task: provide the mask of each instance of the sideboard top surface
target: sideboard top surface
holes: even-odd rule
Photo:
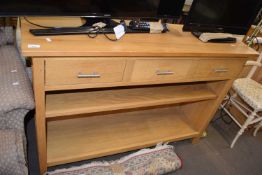
[[[85,35],[44,36],[36,37],[29,33],[29,29],[37,28],[26,21],[22,19],[21,22],[21,35],[22,33],[21,44],[22,54],[25,56],[39,57],[68,56],[129,56],[164,56],[199,57],[197,56],[206,57],[204,56],[213,57],[256,57],[258,53],[241,42],[224,44],[218,43],[204,43],[197,39],[189,32],[182,32],[182,25],[169,24],[169,32],[162,34],[127,34],[122,38],[116,42],[109,41],[104,35],[99,35],[93,39]],[[81,24],[78,19],[72,18],[61,19],[53,18],[28,18],[33,22],[42,25],[48,25],[52,26],[56,25],[67,26],[72,25],[76,26]],[[38,48],[28,48],[29,44],[37,45]],[[113,35],[109,35],[110,37],[114,37]]]

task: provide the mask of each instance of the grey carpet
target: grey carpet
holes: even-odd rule
[[[239,128],[233,123],[229,125],[224,123],[220,118],[210,124],[207,130],[208,135],[206,138],[202,138],[198,144],[192,144],[190,140],[181,141],[172,143],[175,146],[177,154],[183,159],[183,168],[173,173],[169,173],[169,175],[258,175],[262,174],[262,131],[258,132],[257,137],[253,137],[250,132],[245,132],[243,136],[238,141],[233,149],[230,149],[229,145]],[[30,175],[39,175],[35,135],[35,128],[32,113],[28,115],[26,123],[28,139],[28,159]],[[115,160],[131,152],[86,161],[49,168],[49,170],[53,170],[57,168],[61,168],[79,165],[84,163],[88,163],[95,160]]]

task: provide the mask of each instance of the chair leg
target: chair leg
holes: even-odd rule
[[[243,133],[247,127],[254,118],[256,115],[256,111],[253,111],[248,117],[244,124],[242,125],[241,129],[240,129],[232,142],[230,147],[233,148],[235,144],[238,139]]]
[[[254,127],[256,128],[254,132],[253,131],[253,136],[257,136],[256,135],[258,131],[262,126],[262,121],[261,121]]]

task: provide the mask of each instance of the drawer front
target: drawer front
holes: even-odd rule
[[[45,79],[46,85],[70,85],[79,84],[100,83],[104,83],[121,82],[123,78],[124,71],[126,62],[124,59],[113,59],[91,58],[85,58],[87,59],[81,58],[59,58],[55,59],[46,60],[45,67]]]
[[[233,60],[227,59],[213,60],[215,59],[210,60],[206,59],[201,59],[203,60],[199,60],[194,69],[195,69],[193,76],[195,78],[203,78],[213,80],[211,79],[224,78],[233,78],[239,74],[243,67],[245,60]]]
[[[166,82],[176,82],[174,81],[185,79],[188,75],[189,71],[193,64],[193,61],[189,59],[178,59],[174,60],[170,59],[154,59],[144,60],[140,59],[142,60],[136,60],[134,66],[133,71],[131,75],[131,82],[153,81]]]

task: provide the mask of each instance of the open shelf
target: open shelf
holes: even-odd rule
[[[46,117],[49,118],[59,116],[73,115],[117,110],[153,106],[173,104],[187,102],[192,102],[196,101],[212,99],[216,98],[216,94],[209,89],[208,88],[205,83],[201,83],[197,84],[189,84],[162,86],[149,87],[131,88],[121,88],[98,90],[91,90],[76,92],[72,92],[52,94],[46,94]]]
[[[47,159],[48,166],[52,166],[65,163],[109,155],[155,145],[160,142],[173,141],[190,138],[198,135],[199,133],[183,120],[185,116],[179,109],[179,107],[169,107],[167,108],[154,109],[103,115],[92,117],[81,117],[63,120],[49,121],[47,127]]]

